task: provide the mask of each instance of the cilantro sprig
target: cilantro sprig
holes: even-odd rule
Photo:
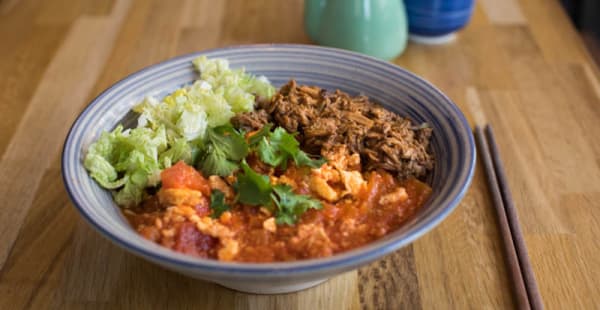
[[[300,146],[294,135],[287,132],[281,127],[277,127],[273,132],[264,132],[263,130],[266,126],[255,135],[261,135],[251,142],[259,141],[257,144],[257,152],[261,161],[274,167],[279,167],[285,170],[289,159],[293,159],[297,166],[308,166],[314,168],[320,167],[326,161],[323,159],[313,159],[306,153],[300,149]],[[266,129],[269,130],[270,126]]]
[[[213,211],[211,215],[212,218],[219,218],[223,212],[230,210],[230,206],[225,203],[225,196],[223,192],[219,190],[215,189],[214,188],[211,192],[210,201],[210,209]]]
[[[264,137],[268,137],[269,134],[273,126],[273,124],[269,123],[267,123],[259,130],[249,137],[248,142],[250,147],[254,148],[255,147],[262,141]]]
[[[245,172],[237,175],[237,180],[234,184],[234,188],[237,193],[237,197],[238,201],[248,205],[258,206],[257,205],[269,206],[271,203],[271,196],[270,196],[272,189],[269,178],[270,177],[258,173],[248,166],[244,159],[241,164],[242,171]]]
[[[246,141],[243,134],[230,125],[225,125],[208,129],[206,135],[205,144],[201,153],[198,168],[206,175],[211,175],[228,176],[240,167],[240,161],[246,157],[250,151],[255,150],[261,161],[273,167],[278,167],[286,170],[289,159],[293,160],[297,166],[308,166],[314,168],[320,167],[326,161],[321,158],[314,159],[306,153],[300,149],[300,146],[294,135],[287,132],[282,127],[278,127],[271,131],[273,125],[269,123],[264,126]]]
[[[230,125],[225,125],[213,128],[207,130],[205,146],[200,158],[199,165],[199,169],[206,175],[211,175],[228,176],[239,167],[239,161],[246,157],[249,151],[249,147],[244,138],[243,134],[239,132]]]
[[[283,184],[278,184],[272,187],[274,194],[271,195],[277,207],[276,218],[277,224],[284,224],[293,225],[298,221],[299,217],[309,209],[322,209],[323,207],[320,201],[306,195],[301,195],[294,193],[289,185]]]
[[[323,206],[321,202],[309,196],[294,193],[289,185],[282,184],[272,185],[271,184],[268,176],[257,173],[243,160],[241,166],[244,173],[238,174],[237,181],[234,185],[237,195],[237,200],[242,203],[257,206],[263,206],[274,212],[277,224],[286,224],[291,225],[295,224],[303,213],[310,209],[321,209]]]

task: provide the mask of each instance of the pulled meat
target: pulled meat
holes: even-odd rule
[[[366,170],[384,169],[403,179],[410,177],[423,178],[433,167],[434,161],[429,149],[429,141],[433,130],[427,126],[414,126],[409,118],[404,118],[372,102],[365,96],[353,97],[339,90],[330,93],[316,86],[300,86],[293,80],[284,85],[271,101],[258,102],[255,111],[237,115],[231,120],[235,127],[247,130],[257,130],[270,121],[290,132],[296,133],[303,150],[315,154],[326,154],[339,145],[346,145],[349,151],[360,155],[363,166]]]

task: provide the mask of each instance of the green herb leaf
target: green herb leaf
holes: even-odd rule
[[[205,156],[201,162],[201,171],[206,175],[212,175],[227,176],[232,174],[238,167],[238,163],[233,161],[228,160],[225,154],[219,149],[209,145],[210,150],[206,152]]]
[[[288,133],[285,129],[281,127],[277,127],[269,136],[270,140],[277,146],[279,147],[281,151],[287,153],[288,155],[292,155],[299,151],[299,143],[296,139],[293,134]]]
[[[273,186],[273,190],[276,195],[272,195],[272,198],[277,206],[276,219],[277,224],[285,224],[292,225],[296,223],[301,215],[309,209],[323,209],[321,202],[309,196],[294,193],[289,185],[281,184]]]
[[[241,164],[241,167],[244,173],[242,174],[238,174],[236,183],[234,184],[234,188],[238,194],[237,198],[239,202],[250,205],[259,206],[264,206],[269,207],[271,204],[271,197],[272,187],[268,176],[259,174],[250,168],[244,159]]]
[[[231,160],[238,161],[246,157],[248,153],[248,145],[245,140],[244,137],[229,124],[217,127],[216,127],[208,131],[207,136],[208,141],[213,144],[214,147],[219,149]]]
[[[309,196],[294,193],[291,187],[285,184],[279,184],[272,187],[268,176],[260,174],[251,169],[244,160],[241,164],[243,172],[237,175],[237,182],[233,185],[238,195],[237,199],[239,202],[250,205],[266,207],[274,211],[277,224],[284,224],[293,225],[297,222],[301,215],[309,209],[321,209],[323,206],[320,201]],[[273,210],[273,202],[277,208]]]
[[[287,156],[278,151],[278,148],[271,143],[271,141],[264,137],[259,143],[257,149],[260,160],[274,167],[281,166],[283,162],[287,161]]]
[[[294,135],[287,132],[281,127],[277,127],[273,132],[269,132],[268,135],[263,131],[264,127],[260,130],[261,138],[258,143],[257,152],[262,161],[274,167],[281,167],[282,169],[286,169],[288,160],[293,159],[297,166],[307,166],[315,168],[320,166],[327,161],[321,159],[313,159],[307,154],[300,149],[300,146]],[[252,142],[256,143],[257,140],[253,140]]]
[[[230,210],[230,206],[226,204],[224,199],[225,197],[224,193],[219,190],[215,189],[214,188],[211,192],[210,205],[211,210],[213,211],[211,215],[212,218],[219,218],[223,212]]]
[[[248,143],[250,147],[253,147],[263,140],[263,138],[268,136],[273,125],[274,124],[268,123],[267,123],[258,131],[248,139]]]
[[[327,162],[326,159],[322,158],[314,159],[310,158],[308,154],[302,151],[299,151],[295,157],[294,158],[294,159],[296,166],[307,166],[313,168],[318,168],[322,166],[323,164]]]
[[[243,136],[229,124],[207,130],[206,142],[203,154],[199,163],[200,170],[206,175],[212,175],[227,176],[237,169],[239,161],[243,159],[248,153],[248,145]]]

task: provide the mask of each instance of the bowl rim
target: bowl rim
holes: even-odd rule
[[[475,144],[470,125],[462,112],[455,103],[435,86],[417,75],[393,63],[362,54],[342,49],[303,44],[290,44],[269,43],[265,44],[253,44],[235,45],[203,50],[172,57],[129,74],[111,85],[90,101],[73,122],[70,127],[64,143],[61,155],[61,172],[63,183],[72,203],[85,220],[104,237],[120,247],[138,256],[146,258],[158,264],[164,264],[178,268],[192,269],[207,275],[211,274],[243,276],[287,276],[294,274],[318,273],[333,270],[348,270],[370,262],[401,248],[413,242],[434,228],[454,210],[465,195],[472,181],[475,169],[476,155]],[[460,189],[453,199],[444,205],[436,216],[428,219],[418,227],[399,238],[393,238],[383,243],[374,245],[378,240],[354,249],[323,258],[308,259],[289,262],[255,263],[227,262],[211,259],[196,258],[164,248],[166,252],[144,248],[140,243],[142,237],[134,242],[128,240],[97,223],[93,219],[79,204],[77,198],[71,190],[72,184],[68,183],[65,162],[70,160],[66,155],[66,150],[71,140],[74,128],[89,111],[105,95],[124,82],[145,72],[184,58],[195,57],[205,54],[244,48],[253,49],[273,49],[282,48],[303,50],[324,51],[344,54],[345,56],[356,57],[363,61],[374,62],[402,75],[408,75],[440,96],[454,113],[463,128],[468,129],[466,133],[467,140],[464,146],[472,156],[468,162],[468,172],[460,185]]]

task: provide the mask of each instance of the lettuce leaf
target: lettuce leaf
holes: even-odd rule
[[[229,124],[229,120],[237,113],[253,111],[255,95],[269,98],[275,93],[275,89],[265,77],[253,77],[242,69],[230,70],[228,60],[200,57],[192,62],[200,74],[199,79],[191,85],[176,90],[161,100],[149,96],[132,109],[139,114],[137,128],[124,130],[120,125],[112,131],[103,133],[97,141],[90,146],[84,160],[84,165],[90,174],[102,187],[113,190],[115,201],[122,206],[130,206],[138,203],[143,199],[145,188],[159,184],[161,170],[169,167],[178,161],[183,160],[190,165],[194,165],[199,154],[204,153],[203,159],[207,162],[199,166],[223,176],[238,168],[239,154],[247,154],[247,145],[240,148],[238,139],[230,146],[238,148],[230,150],[223,147],[213,152],[206,152],[207,147],[204,142],[210,129]],[[238,137],[232,136],[223,139],[230,140]]]
[[[168,168],[182,159],[186,164],[191,165],[195,162],[195,159],[198,155],[199,150],[201,147],[196,143],[186,141],[183,137],[175,141],[166,151],[159,155],[159,163],[161,166],[161,168]]]
[[[180,89],[165,97],[161,103],[152,97],[148,97],[132,110],[140,114],[138,121],[138,127],[147,127],[155,130],[162,126],[166,128],[168,140],[170,142],[182,137],[189,141],[194,140],[203,136],[208,125],[207,120],[207,113],[203,107],[190,99],[190,96],[186,89]]]
[[[160,180],[161,165],[159,163],[159,154],[167,149],[166,132],[163,126],[154,130],[147,128],[137,128],[125,130],[120,125],[111,132],[104,132],[96,143],[92,144],[89,148],[84,161],[84,165],[94,179],[102,186],[108,189],[118,189],[114,195],[115,200],[119,205],[126,206],[137,204],[142,200],[145,187],[157,185]]]
[[[253,111],[255,95],[269,99],[275,93],[275,89],[264,76],[256,77],[246,73],[243,69],[234,70],[229,68],[229,63],[223,59],[208,59],[203,56],[192,61],[200,74],[200,78],[191,85],[178,89],[160,101],[152,97],[147,97],[132,110],[141,114],[138,120],[138,127],[147,127],[155,129],[162,125],[166,128],[169,143],[182,136],[188,141],[204,137],[207,129],[224,125],[237,113]]]
[[[268,99],[272,97],[275,92],[275,88],[270,83],[267,78],[263,76],[255,77],[249,74],[245,73],[244,69],[238,69],[234,70],[229,68],[229,64],[226,60],[220,59],[210,60],[203,55],[192,62],[201,75],[201,80],[206,82],[212,86],[211,91],[224,97],[225,101],[231,106],[231,111],[236,113],[252,111],[255,99],[255,95]]]

